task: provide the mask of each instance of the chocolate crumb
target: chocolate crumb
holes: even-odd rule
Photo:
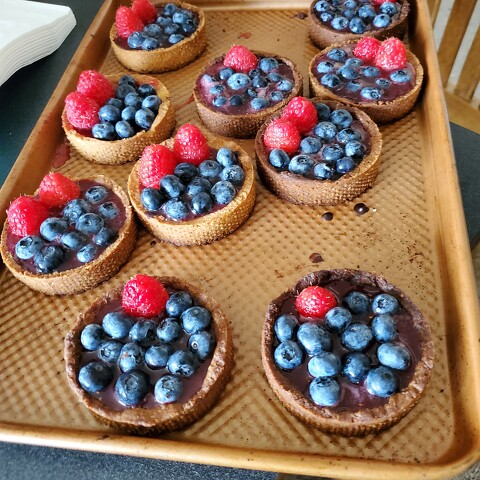
[[[151,247],[155,246],[157,242],[155,241],[157,240],[153,240],[150,242],[150,246],[153,246]]]
[[[329,212],[325,212],[322,216],[322,219],[326,221],[330,221],[332,220],[334,216],[333,213]]]
[[[370,210],[368,206],[363,203],[358,203],[354,206],[354,210],[357,215],[360,216],[365,214]]]
[[[309,260],[313,263],[319,263],[324,261],[324,260],[321,254],[313,252],[309,257]]]
[[[298,13],[293,16],[293,18],[297,18],[302,20],[308,17],[308,15],[307,14],[303,12],[300,12]]]

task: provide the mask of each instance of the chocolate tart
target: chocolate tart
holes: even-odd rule
[[[141,131],[129,138],[110,141],[97,139],[91,136],[84,135],[76,130],[68,120],[65,108],[62,114],[62,126],[71,145],[84,157],[94,163],[113,165],[117,165],[132,161],[137,160],[146,146],[151,144],[160,142],[169,137],[175,127],[175,115],[173,105],[170,99],[170,95],[163,83],[153,77],[142,75],[132,75],[138,85],[146,83],[151,84],[155,89],[157,94],[162,101],[155,119],[150,129],[145,131]],[[113,83],[117,83],[123,74],[105,75]]]
[[[406,415],[419,401],[428,383],[434,363],[434,347],[428,323],[414,303],[400,290],[378,275],[356,270],[325,270],[308,274],[270,303],[268,307],[262,337],[262,361],[269,384],[277,397],[287,410],[304,423],[329,433],[351,436],[360,436],[379,432],[393,425]],[[289,377],[274,363],[273,350],[277,341],[274,329],[275,320],[282,313],[282,306],[290,299],[295,298],[305,288],[311,286],[322,286],[327,288],[331,285],[337,297],[336,290],[345,289],[345,282],[353,289],[364,290],[366,294],[387,293],[396,297],[403,312],[410,317],[409,329],[403,326],[403,333],[399,331],[399,335],[415,336],[419,354],[410,367],[411,378],[406,386],[387,398],[372,397],[380,400],[371,406],[343,407],[341,403],[333,407],[320,407],[311,400],[308,394],[301,392],[294,383],[294,377]],[[363,382],[356,387],[365,389]],[[363,397],[352,396],[354,399]],[[370,395],[365,391],[363,395]]]
[[[96,300],[78,319],[72,330],[66,335],[64,355],[68,383],[79,399],[99,421],[108,426],[135,434],[156,434],[179,429],[197,420],[208,412],[218,400],[228,381],[234,363],[232,334],[227,319],[216,301],[198,288],[174,277],[157,277],[165,287],[188,292],[199,304],[210,310],[212,317],[212,325],[216,339],[216,346],[203,382],[198,390],[184,403],[177,402],[165,404],[159,404],[155,408],[127,407],[119,411],[113,409],[82,389],[78,381],[78,375],[83,348],[80,342],[80,336],[84,327],[96,321],[96,313],[112,302],[121,300],[123,285],[114,290],[106,293]]]
[[[117,43],[117,33],[115,24],[112,25],[110,32],[110,41],[112,49],[117,58],[122,65],[131,70],[142,73],[159,73],[176,70],[192,62],[202,54],[206,47],[207,43],[207,39],[205,27],[205,15],[201,9],[193,5],[174,0],[168,2],[164,1],[163,2],[155,1],[152,2],[157,8],[168,3],[172,3],[184,9],[188,9],[196,14],[199,22],[196,30],[193,34],[182,41],[167,48],[160,48],[148,51],[125,48]]]
[[[113,276],[128,259],[135,246],[136,238],[136,225],[128,198],[122,189],[115,183],[105,176],[98,175],[83,180],[87,180],[104,185],[119,198],[125,209],[125,220],[118,233],[117,239],[102,252],[99,257],[89,262],[77,267],[59,272],[55,272],[48,274],[33,273],[23,268],[16,260],[7,247],[7,235],[9,228],[8,219],[5,222],[1,237],[0,252],[5,265],[16,278],[34,290],[50,295],[67,295],[82,292],[94,287]],[[72,179],[76,181],[81,179]]]
[[[268,53],[252,50],[255,55],[261,57],[271,57],[286,64],[292,70],[294,85],[292,91],[281,101],[272,106],[256,112],[244,114],[227,114],[220,111],[213,106],[206,103],[203,99],[198,85],[198,81],[196,81],[193,92],[195,101],[200,118],[209,130],[220,135],[237,138],[253,138],[261,125],[268,117],[284,106],[295,96],[302,95],[303,91],[303,80],[302,76],[294,63],[287,59],[279,56]],[[205,67],[200,73],[197,79],[201,78],[212,65],[223,60],[225,55],[217,58],[210,64]]]
[[[368,30],[361,34],[356,34],[350,31],[337,31],[324,25],[314,12],[314,7],[318,0],[314,0],[309,9],[308,22],[308,30],[311,41],[318,47],[322,49],[334,44],[346,43],[359,41],[363,36],[371,36],[381,40],[391,37],[403,38],[407,27],[407,19],[410,8],[407,0],[396,0],[396,3],[401,5],[399,16],[388,26],[384,28]]]
[[[339,101],[358,108],[368,114],[374,122],[381,123],[391,122],[404,116],[412,110],[417,100],[423,81],[423,69],[418,59],[411,51],[407,50],[407,61],[412,67],[415,73],[415,80],[412,89],[390,101],[355,101],[336,94],[329,89],[321,85],[313,72],[314,66],[318,58],[327,54],[331,49],[335,48],[354,47],[355,43],[333,45],[323,50],[312,59],[309,68],[309,79],[311,92],[316,96],[328,99]]]
[[[343,203],[356,197],[372,186],[376,179],[380,164],[380,157],[382,146],[382,136],[377,126],[365,113],[358,109],[340,102],[321,99],[317,97],[310,99],[311,103],[320,102],[329,106],[331,110],[340,108],[349,111],[354,119],[359,121],[364,130],[369,134],[370,151],[352,171],[335,180],[319,180],[292,173],[287,170],[283,171],[277,169],[270,164],[266,148],[263,141],[263,136],[268,125],[271,121],[282,116],[280,112],[268,119],[261,127],[256,136],[255,144],[258,172],[262,180],[272,192],[281,198],[292,203],[311,206],[332,205]]]
[[[204,133],[210,147],[217,150],[224,147],[238,152],[238,159],[243,169],[245,176],[244,182],[234,199],[228,204],[219,210],[204,215],[191,220],[179,221],[169,220],[161,215],[152,215],[147,213],[142,204],[140,196],[141,192],[141,185],[138,174],[138,162],[133,168],[128,180],[128,194],[133,207],[138,217],[150,233],[157,238],[178,245],[200,245],[209,243],[222,238],[236,230],[247,220],[254,208],[256,194],[255,185],[255,175],[252,162],[248,154],[235,143]],[[171,138],[162,143],[168,148],[173,149],[174,138]]]

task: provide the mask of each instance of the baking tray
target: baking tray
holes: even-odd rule
[[[422,95],[413,113],[395,123],[381,128],[384,140],[383,160],[377,184],[355,201],[331,208],[313,208],[290,205],[275,197],[258,182],[258,200],[252,217],[237,232],[209,246],[177,247],[157,241],[141,229],[133,256],[117,276],[92,291],[70,297],[50,297],[31,291],[3,269],[0,273],[0,440],[146,457],[342,478],[384,479],[445,478],[462,471],[478,459],[480,450],[479,408],[480,404],[479,310],[453,154],[426,1],[417,0],[410,24],[410,46],[424,64],[426,79]],[[436,346],[436,361],[431,381],[419,405],[396,426],[380,434],[357,439],[328,435],[302,425],[281,406],[271,392],[262,370],[260,355],[261,328],[267,304],[301,276],[313,270],[334,267],[358,268],[381,273],[411,296],[430,322]],[[66,383],[62,356],[64,336],[78,316],[95,298],[138,272],[178,276],[201,286],[221,304],[233,327],[236,363],[232,378],[218,404],[201,420],[184,430],[153,439],[121,435],[98,424],[71,392]],[[177,112],[177,125],[198,119],[191,95],[194,78],[204,64],[237,43],[283,55],[295,61],[306,79],[308,62],[318,50],[307,39],[305,14],[308,3],[256,2],[220,3],[200,2],[206,10],[209,44],[206,52],[192,64],[176,72],[159,75],[171,93]],[[109,0],[102,6],[19,157],[0,194],[1,222],[10,199],[21,193],[32,193],[45,173],[52,168],[77,176],[105,173],[124,186],[132,164],[111,167],[91,164],[74,153],[69,159],[59,119],[65,95],[74,88],[80,70],[93,67],[105,73],[124,71],[109,49],[108,34],[118,2]],[[354,206],[359,200],[370,207],[368,214],[356,216]],[[238,142],[253,156],[253,140]],[[335,215],[331,222],[321,218],[327,210]]]

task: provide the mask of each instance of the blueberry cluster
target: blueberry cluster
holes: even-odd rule
[[[162,178],[158,188],[144,188],[141,193],[141,201],[146,211],[155,213],[159,213],[172,220],[179,221],[198,217],[228,204],[236,197],[238,190],[243,184],[245,176],[243,169],[238,160],[237,153],[227,148],[222,148],[216,152],[216,160],[205,160],[197,167],[190,163],[181,163],[176,166],[173,175],[167,175]]]
[[[198,18],[192,11],[178,7],[177,5],[171,3],[165,5],[159,12],[155,23],[147,24],[142,31],[135,32],[128,37],[127,44],[132,49],[139,49],[148,51],[160,48],[167,48],[180,42],[194,33],[198,27]]]
[[[387,398],[399,390],[399,375],[411,365],[412,360],[409,351],[406,347],[395,341],[398,337],[397,327],[394,316],[400,309],[398,301],[394,296],[384,293],[376,295],[372,301],[364,292],[352,291],[344,297],[344,307],[335,307],[327,312],[323,324],[308,322],[300,324],[294,315],[284,314],[277,318],[274,327],[278,344],[274,351],[275,364],[283,370],[290,371],[307,362],[308,373],[312,378],[308,387],[309,394],[314,403],[320,406],[336,406],[341,400],[341,379],[355,385],[363,386],[370,395],[383,398]]]
[[[55,271],[64,270],[90,262],[99,256],[101,251],[115,241],[119,232],[111,226],[112,222],[119,214],[119,207],[117,203],[112,201],[104,201],[109,194],[109,190],[101,185],[95,185],[87,190],[82,198],[75,199],[68,202],[58,216],[49,217],[40,225],[40,236],[28,236],[21,239],[16,243],[15,252],[18,259],[25,261],[33,260],[33,268],[37,273],[48,274]]]
[[[399,3],[388,1],[378,5],[370,0],[319,0],[314,5],[313,9],[318,19],[327,26],[339,32],[349,32],[361,35],[367,31],[383,29],[387,27],[400,16],[401,6]]]
[[[117,401],[126,406],[134,406],[143,403],[152,390],[155,400],[162,404],[178,401],[185,389],[185,381],[193,376],[201,363],[212,356],[216,343],[215,337],[211,323],[211,314],[208,309],[194,304],[193,298],[186,291],[177,291],[170,296],[166,306],[166,313],[155,319],[135,319],[126,314],[123,309],[110,312],[103,317],[101,324],[93,323],[86,326],[81,334],[81,342],[89,361],[79,371],[78,380],[82,388],[89,393],[96,393],[104,390],[115,380],[113,387]],[[91,352],[96,353],[97,358],[93,360]]]
[[[319,123],[301,140],[299,151],[294,153],[292,157],[280,149],[273,149],[269,155],[269,161],[271,165],[280,170],[287,170],[292,173],[320,180],[336,180],[354,169],[368,153],[368,149],[364,142],[365,130],[352,126],[354,119],[347,110],[339,109],[331,111],[329,107],[322,103],[315,104]]]
[[[108,100],[105,105],[100,108],[98,115],[100,122],[94,125],[92,129],[92,134],[94,138],[105,140],[115,140],[133,137],[138,131],[150,129],[157,115],[160,106],[162,102],[156,93],[155,89],[149,84],[142,84],[139,87],[131,75],[123,75],[120,79],[116,91],[116,97]]]

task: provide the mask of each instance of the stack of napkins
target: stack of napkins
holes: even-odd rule
[[[21,68],[38,60],[54,52],[62,43],[77,23],[72,11],[69,7],[22,0],[0,0],[0,86],[4,83],[11,75]]]

